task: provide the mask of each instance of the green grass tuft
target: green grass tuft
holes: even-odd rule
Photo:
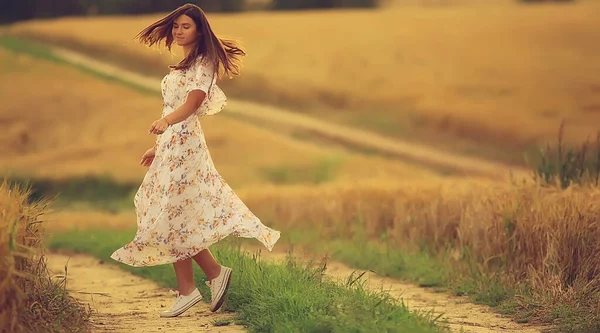
[[[548,143],[546,149],[541,149],[538,156],[527,156],[534,170],[534,177],[540,184],[556,186],[565,189],[574,184],[581,185],[592,185],[596,186],[600,185],[600,132],[598,130],[594,145],[588,139],[578,147],[572,147],[567,145],[564,140],[564,130],[565,124],[564,119],[560,125],[557,136],[557,143],[554,149]]]
[[[263,177],[270,182],[274,184],[319,184],[335,180],[339,169],[343,162],[340,158],[331,157],[318,160],[314,165],[308,166],[299,166],[283,165],[275,167],[264,168],[262,171]]]
[[[232,324],[233,322],[233,320],[229,319],[217,319],[212,321],[213,326],[218,326],[216,327],[223,326],[227,326]]]

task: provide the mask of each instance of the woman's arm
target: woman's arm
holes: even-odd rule
[[[149,133],[154,134],[161,134],[165,132],[168,127],[176,123],[178,123],[186,119],[198,109],[201,105],[206,95],[205,91],[199,90],[190,91],[185,102],[176,110],[168,115],[158,120],[154,121],[149,130]]]
[[[207,94],[203,91],[198,89],[190,92],[189,93],[185,102],[176,110],[163,118],[169,126],[180,122],[186,119],[198,109],[202,104]]]

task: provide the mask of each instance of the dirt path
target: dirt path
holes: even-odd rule
[[[300,130],[335,141],[346,146],[371,150],[390,156],[412,161],[435,168],[439,168],[469,175],[478,175],[492,177],[505,177],[512,173],[512,176],[530,178],[530,171],[523,168],[513,167],[477,158],[458,155],[428,146],[405,142],[397,139],[393,139],[371,132],[323,121],[313,117],[291,112],[281,108],[245,101],[229,99],[226,111],[265,124],[270,124],[271,129],[291,130]],[[52,51],[54,55],[69,63],[85,67],[115,78],[138,85],[150,90],[160,92],[160,79],[144,75],[96,60],[83,54],[53,46]]]
[[[383,277],[368,271],[362,278],[366,279],[366,286],[375,290],[383,290],[388,292],[391,296],[404,302],[411,311],[434,312],[435,316],[442,314],[438,324],[446,326],[453,332],[477,333],[500,332],[515,333],[513,332],[526,333],[541,332],[545,327],[537,327],[519,324],[508,318],[504,318],[493,312],[487,307],[471,303],[464,297],[453,296],[447,293],[440,293],[392,278]],[[328,260],[326,274],[341,282],[346,280],[353,272],[362,273],[364,270],[357,270],[338,262]],[[285,252],[275,252],[261,251],[261,256],[265,261],[280,262],[285,260],[287,255]],[[319,258],[294,248],[294,257],[307,260]],[[257,247],[245,247],[247,251],[254,252],[260,248]]]
[[[98,260],[89,256],[79,255],[69,256],[62,254],[50,253],[48,257],[48,266],[52,273],[59,275],[65,275],[65,266],[67,266],[67,289],[74,297],[91,306],[93,313],[91,320],[94,327],[93,332],[171,332],[175,333],[202,332],[247,332],[243,327],[231,324],[227,326],[215,326],[211,323],[216,319],[228,320],[233,315],[220,313],[210,313],[208,304],[201,302],[177,318],[169,319],[161,318],[158,313],[170,306],[175,297],[168,289],[162,288],[151,281],[133,275],[120,269],[116,265],[103,264]]]
[[[244,327],[232,325],[218,327],[211,324],[214,319],[230,319],[231,315],[222,313],[212,314],[208,309],[208,305],[202,302],[176,319],[164,319],[159,317],[157,312],[171,304],[173,297],[168,290],[160,287],[151,281],[135,276],[109,264],[104,264],[94,258],[84,255],[76,255],[70,256],[54,253],[48,255],[48,266],[54,274],[63,275],[67,264],[67,289],[78,299],[90,305],[95,312],[91,320],[95,328],[93,332],[127,332],[131,331],[156,332],[190,332],[198,330],[208,332],[245,332]],[[451,332],[481,333],[488,332],[515,332],[526,333],[541,332],[543,328],[518,324],[493,312],[487,307],[470,303],[464,298],[453,296],[446,293],[439,293],[391,278],[384,278],[368,271],[365,276],[367,286],[376,290],[385,290],[392,296],[403,301],[411,311],[433,311],[436,315],[443,314],[438,323],[450,328]],[[356,270],[338,262],[328,261],[326,274],[341,282]],[[280,262],[285,260],[287,253],[262,251],[261,256],[265,261]],[[307,260],[315,257],[295,250],[295,257]],[[250,251],[255,251],[256,247],[245,247]]]

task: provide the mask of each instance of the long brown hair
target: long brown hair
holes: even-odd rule
[[[176,65],[170,67],[176,69],[187,69],[196,61],[197,57],[203,55],[208,61],[213,63],[219,76],[225,75],[230,78],[240,74],[241,68],[241,57],[245,56],[246,54],[237,41],[217,37],[211,28],[205,14],[201,8],[196,5],[188,3],[176,9],[163,18],[150,25],[140,32],[136,37],[140,42],[149,46],[158,45],[164,38],[166,47],[170,52],[174,39],[172,33],[172,28],[175,20],[182,15],[187,15],[195,22],[197,31],[202,35],[197,41],[196,46],[187,57],[182,60]]]

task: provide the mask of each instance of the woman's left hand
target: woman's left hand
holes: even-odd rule
[[[151,126],[149,130],[150,135],[151,134],[160,134],[164,133],[169,126],[169,123],[163,118],[160,119],[155,121],[154,121]]]

